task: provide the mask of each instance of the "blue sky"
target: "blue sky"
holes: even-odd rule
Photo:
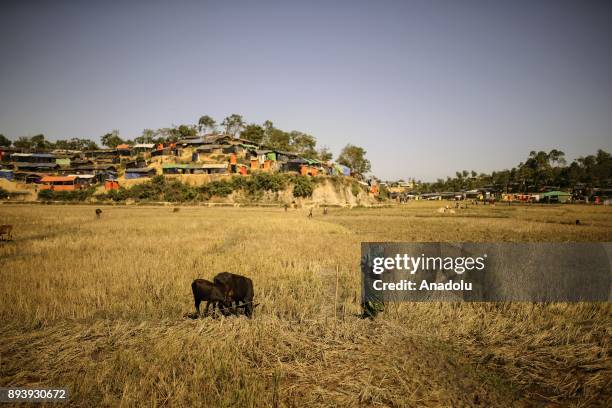
[[[4,1],[0,5],[0,132],[11,138],[42,133],[50,139],[81,137],[96,139],[113,128],[129,139],[140,135],[143,129],[195,122],[200,115],[208,114],[219,120],[232,113],[241,113],[248,122],[272,120],[279,129],[309,132],[336,154],[349,142],[366,148],[374,173],[383,179],[414,178],[431,181],[463,169],[486,171],[514,166],[532,150],[559,148],[571,159],[600,149],[612,150],[612,3],[600,1],[379,1],[305,1],[265,1],[153,2]]]

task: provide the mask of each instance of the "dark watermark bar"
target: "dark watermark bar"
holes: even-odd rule
[[[362,302],[421,301],[506,301],[529,302],[606,302],[612,300],[612,243],[362,243],[361,258],[362,282]]]
[[[29,388],[15,387],[13,388],[0,388],[0,402],[8,402],[12,403],[23,402],[69,402],[69,391],[65,388]]]

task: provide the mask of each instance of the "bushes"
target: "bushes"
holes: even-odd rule
[[[390,194],[389,190],[385,187],[383,186],[379,186],[379,193],[376,198],[380,201],[385,201],[390,198]]]
[[[361,191],[361,188],[359,184],[355,182],[354,181],[351,185],[351,193],[356,197],[358,196]]]
[[[254,184],[256,190],[277,192],[282,190],[286,188],[287,182],[288,180],[286,175],[278,173],[272,173],[258,172],[253,174],[251,180]]]
[[[284,190],[287,186],[290,180],[289,176],[285,174],[260,172],[254,172],[251,177],[244,177],[236,176],[232,178],[231,185],[234,191],[242,191],[252,198],[260,196],[267,191],[276,192]]]
[[[155,201],[178,202],[201,201],[209,200],[213,197],[226,197],[235,192],[241,191],[253,199],[259,198],[266,192],[277,192],[285,190],[289,185],[293,185],[293,196],[298,197],[311,197],[315,186],[323,178],[313,178],[306,176],[277,173],[255,172],[251,177],[235,176],[230,179],[222,179],[213,181],[199,187],[195,187],[185,184],[178,180],[169,180],[162,176],[156,176],[146,182],[134,185],[130,188],[121,188],[117,190],[110,190],[95,196],[96,199],[103,201],[109,200],[119,202],[128,200],[141,201]],[[40,191],[39,196],[40,200],[82,201],[92,197],[94,189],[65,192],[59,192],[47,190]]]
[[[165,189],[163,191],[164,201],[175,202],[180,202],[191,201],[195,200],[198,195],[198,191],[194,188],[182,183],[179,181],[174,181],[165,185]]]
[[[200,193],[202,194],[204,199],[208,199],[215,196],[220,197],[226,197],[231,194],[234,190],[233,186],[232,181],[222,180],[216,180],[204,185],[199,188]]]
[[[162,176],[156,176],[149,181],[144,183],[135,185],[128,189],[122,187],[118,190],[110,190],[105,193],[97,195],[96,198],[101,200],[124,201],[130,199],[137,201],[161,201],[178,202],[193,201],[199,197],[199,190],[179,181],[168,181]]]
[[[305,176],[296,176],[293,180],[294,187],[293,192],[293,197],[311,197],[314,189],[314,184],[311,179]]]
[[[117,202],[124,201],[129,198],[129,190],[126,189],[122,187],[118,190],[110,190],[105,193],[100,194],[95,196],[97,199],[102,200],[111,200]]]
[[[69,191],[42,190],[38,192],[38,199],[45,201],[85,201],[89,199],[95,193],[95,188],[88,188],[90,189],[85,189]]]

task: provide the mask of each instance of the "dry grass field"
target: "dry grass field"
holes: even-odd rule
[[[612,406],[612,368],[611,359],[612,309],[610,304],[505,304],[407,303],[391,306],[374,320],[358,319],[360,296],[360,241],[545,241],[612,241],[612,209],[588,206],[477,206],[449,215],[435,212],[440,203],[420,202],[398,207],[370,209],[332,209],[325,218],[319,208],[309,220],[305,210],[185,207],[174,213],[170,207],[105,206],[100,220],[95,219],[93,206],[0,205],[0,224],[14,224],[14,242],[0,243],[0,386],[69,387],[74,406],[359,406],[530,406],[535,405]],[[253,278],[258,305],[253,321],[243,317],[189,319],[186,314],[193,311],[190,283],[195,277],[210,279],[220,271],[236,272]]]

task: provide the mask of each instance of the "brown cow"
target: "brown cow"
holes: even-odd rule
[[[0,225],[0,240],[12,240],[12,234],[13,226],[11,225],[6,224],[4,225]]]
[[[207,301],[205,313],[204,315],[207,316],[209,312],[210,305],[212,304],[213,308],[212,312],[214,313],[215,309],[218,305],[218,303],[222,303],[223,309],[219,308],[222,314],[226,315],[226,305],[224,302],[224,296],[220,287],[209,281],[202,279],[195,279],[192,283],[192,289],[196,311],[198,316],[200,315],[200,303],[203,301]]]
[[[253,284],[251,279],[243,276],[226,272],[218,273],[214,278],[214,284],[218,287],[222,288],[225,303],[231,306],[232,302],[236,302],[235,309],[235,313],[238,314],[238,308],[244,308],[246,317],[251,318],[255,306],[253,303],[254,293]]]

